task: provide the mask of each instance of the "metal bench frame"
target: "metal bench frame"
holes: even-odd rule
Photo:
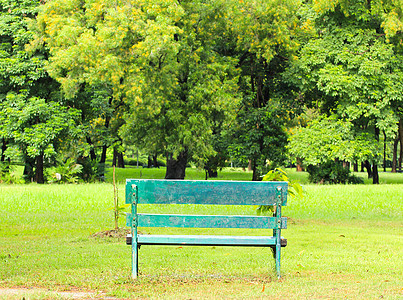
[[[286,246],[288,240],[281,238],[281,229],[287,228],[287,218],[281,216],[281,208],[286,205],[288,182],[207,181],[171,180],[154,180],[126,179],[126,203],[131,205],[131,213],[127,214],[126,224],[131,227],[131,233],[127,238],[127,244],[132,245],[132,278],[138,278],[138,254],[140,246],[145,245],[233,246],[258,247],[271,247],[275,259],[277,275],[280,279],[280,270],[281,248]],[[149,214],[137,212],[138,204],[193,204],[216,205],[266,205],[273,206],[274,210],[273,216],[216,215]],[[207,228],[239,228],[262,229],[273,229],[273,235],[261,236],[183,235],[169,235],[141,234],[137,231],[139,227],[150,227]]]

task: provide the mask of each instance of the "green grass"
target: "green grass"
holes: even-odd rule
[[[127,178],[160,179],[164,179],[165,175],[166,167],[147,169],[149,168],[142,168],[128,167],[130,168],[116,169],[116,178],[117,182],[124,183]],[[248,181],[252,180],[252,171],[244,171],[240,168],[225,168],[218,172],[218,178],[208,178],[208,180],[235,180]],[[380,184],[403,184],[403,173],[379,172],[380,180]],[[290,179],[300,182],[302,184],[309,184],[308,179],[308,172],[298,172],[294,169],[288,169],[286,171]],[[205,172],[203,169],[193,168],[186,168],[186,175],[185,179],[190,180],[205,180]],[[363,172],[355,172],[353,174],[363,179],[366,184],[372,184],[372,179],[368,179],[367,173]],[[108,167],[106,174],[106,182],[112,182],[112,169]]]
[[[130,166],[124,168],[116,168],[116,181],[123,184],[127,178],[161,179],[165,177],[166,167],[154,168],[144,168],[140,167],[138,168]],[[245,171],[241,168],[224,168],[218,172],[218,178],[208,178],[208,180],[235,180],[248,181],[252,180],[252,171]],[[403,184],[403,173],[399,173],[383,172],[379,172],[380,180],[380,184]],[[308,179],[308,172],[298,172],[293,168],[287,168],[286,171],[290,179],[300,182],[302,184],[309,184]],[[205,180],[205,169],[193,168],[186,168],[186,175],[185,179],[190,180]],[[353,174],[363,179],[365,184],[372,184],[372,179],[368,179],[367,172],[355,172]],[[23,166],[14,166],[14,175],[19,178],[22,177],[23,170]],[[112,168],[106,168],[106,182],[112,183],[113,174]]]
[[[303,185],[307,196],[303,199],[290,199],[283,213],[290,217],[288,229],[282,232],[288,240],[288,246],[282,252],[282,278],[279,282],[275,276],[273,260],[268,250],[263,248],[219,247],[183,247],[143,246],[140,250],[140,278],[137,282],[130,279],[130,247],[125,245],[123,239],[90,237],[94,233],[113,228],[113,214],[111,210],[113,195],[112,184],[100,184],[66,185],[28,185],[0,186],[0,287],[36,288],[31,292],[14,296],[0,294],[0,299],[53,299],[62,295],[53,292],[72,291],[93,292],[122,299],[145,298],[186,299],[227,298],[231,299],[282,298],[291,299],[318,298],[333,299],[401,299],[403,295],[403,251],[402,184],[347,186],[329,186]],[[234,207],[186,206],[185,211],[196,213],[226,213],[255,214],[255,208]],[[119,184],[119,194],[122,202],[124,185]],[[157,209],[176,210],[177,206],[164,206]],[[235,234],[245,234],[246,230],[235,230]],[[150,210],[150,206],[141,206],[140,210]],[[124,226],[123,217],[120,223]]]
[[[141,168],[129,167],[131,168],[116,169],[116,178],[117,182],[124,183],[127,177],[128,178],[159,179],[164,179],[165,175],[166,169],[165,167],[157,168]],[[243,180],[243,181],[252,179],[252,172],[247,171],[243,171],[239,168],[226,168],[218,172],[218,178],[209,178],[209,180]],[[206,175],[204,170],[197,168],[186,168],[186,175],[185,179],[190,180],[205,180]],[[112,169],[108,168],[106,174],[106,182],[112,182]]]

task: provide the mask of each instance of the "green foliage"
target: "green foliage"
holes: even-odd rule
[[[110,91],[116,110],[111,121],[115,120],[120,125],[126,124],[120,133],[116,130],[115,135],[122,134],[126,141],[149,153],[178,154],[187,150],[195,161],[203,161],[207,155],[215,153],[210,144],[212,119],[228,119],[237,105],[236,60],[217,51],[217,37],[225,25],[223,11],[225,2],[183,1],[179,4],[175,1],[130,1],[117,3],[101,1],[72,1],[67,4],[63,1],[56,0],[47,2],[41,9],[37,23],[38,33],[36,43],[45,42],[52,52],[48,69],[51,75],[60,82],[66,95],[71,98],[77,96],[84,84],[94,88],[103,87]],[[130,111],[123,116],[124,111],[123,107],[129,107]]]
[[[335,115],[344,121],[320,120],[300,129],[290,140],[290,151],[307,164],[324,163],[333,159],[379,162],[380,153],[378,129],[385,132],[387,140],[396,137],[396,121],[402,117],[403,85],[402,0],[391,1],[315,0],[254,1],[224,0],[211,1],[137,0],[120,1],[90,0],[14,1],[0,0],[0,139],[3,143],[2,155],[23,159],[28,166],[26,174],[30,182],[37,168],[35,159],[41,157],[52,163],[61,152],[82,160],[83,170],[80,176],[90,181],[103,175],[104,154],[107,147],[122,150],[123,140],[147,153],[176,157],[185,152],[190,159],[214,172],[230,157],[240,161],[243,166],[252,163],[254,181],[258,180],[269,162],[271,168],[282,164],[286,156],[286,129],[293,117],[300,112],[302,103],[327,115]]]
[[[267,163],[269,160],[271,167],[282,164],[286,158],[286,151],[285,147],[287,142],[287,135],[284,124],[284,119],[280,117],[283,113],[282,108],[277,105],[269,104],[263,108],[258,108],[251,110],[244,110],[239,113],[237,122],[227,133],[230,140],[230,145],[229,149],[231,157],[235,157],[243,163],[247,164],[250,159],[252,162],[252,167],[254,170],[254,180],[257,180],[257,176]]]
[[[10,163],[0,162],[0,183],[11,184],[16,184],[21,183],[21,179],[16,176],[15,175],[13,171],[14,171],[14,167],[9,164]]]
[[[297,181],[293,180],[291,180],[285,171],[280,168],[275,168],[275,169],[268,172],[262,179],[262,181],[284,181],[288,182],[288,194],[292,197],[298,197],[302,199],[304,197],[303,192],[303,190],[301,186]]]
[[[79,177],[78,175],[82,173],[83,166],[79,164],[76,163],[74,159],[70,158],[65,161],[66,162],[60,161],[59,161],[58,165],[53,171],[50,175],[51,179],[50,178],[49,183],[78,183],[79,181]]]
[[[288,195],[294,198],[295,197],[299,197],[297,198],[303,199],[304,195],[304,192],[301,185],[300,185],[298,181],[292,180],[289,177],[285,171],[280,168],[275,168],[275,169],[268,172],[262,179],[262,181],[286,181],[288,184]],[[271,206],[262,205],[258,207],[257,212],[259,214],[263,214],[269,212],[273,212],[273,207]]]
[[[307,167],[307,171],[309,174],[309,181],[313,183],[328,184],[347,184],[345,183],[354,184],[362,184],[364,183],[363,179],[353,175],[352,176],[349,168],[344,167],[342,163],[333,161],[329,161],[316,165],[310,165]]]
[[[0,3],[0,33],[2,37],[0,48],[0,135],[4,143],[6,150],[3,154],[10,158],[14,158],[18,148],[18,158],[22,157],[27,168],[25,174],[28,181],[34,180],[42,183],[44,180],[43,176],[44,158],[48,161],[53,160],[61,146],[62,142],[69,136],[79,133],[75,122],[80,113],[72,107],[65,106],[59,91],[59,85],[49,77],[45,69],[48,51],[42,46],[28,51],[25,46],[33,40],[33,32],[29,25],[36,16],[40,3],[34,0],[14,1],[1,1]]]
[[[403,99],[403,87],[400,83],[403,76],[403,64],[402,53],[397,44],[386,38],[385,23],[392,11],[399,10],[396,3],[383,3],[379,1],[321,1],[315,1],[313,8],[310,12],[311,20],[315,23],[317,31],[316,38],[312,39],[301,47],[299,58],[288,71],[294,76],[287,76],[304,94],[308,106],[315,106],[328,114],[335,113],[339,116],[352,122],[356,128],[377,128],[385,132],[388,137],[393,138],[397,130],[397,124]]]
[[[268,63],[281,53],[286,55],[296,50],[299,46],[297,37],[301,29],[299,20],[296,13],[303,1],[247,1],[231,0],[226,2],[230,8],[228,17],[230,21],[230,27],[235,39],[234,43],[238,51],[243,54],[247,53],[250,54],[249,58],[256,59],[260,64]]]
[[[308,127],[298,127],[295,131],[289,138],[288,148],[291,154],[303,160],[305,165],[324,163],[328,161],[337,159],[343,161],[355,161],[374,160],[381,152],[381,144],[378,142],[374,142],[375,139],[372,134],[355,129],[351,122],[346,121],[333,117],[320,117],[308,122]]]
[[[288,121],[288,116],[294,114],[299,104],[294,101],[295,96],[293,91],[282,78],[282,74],[294,57],[295,52],[298,48],[302,25],[297,16],[297,12],[301,4],[301,1],[229,1],[230,11],[228,18],[231,25],[232,43],[226,46],[234,48],[241,72],[238,84],[242,102],[234,124],[229,130],[230,150],[230,156],[241,161],[242,165],[250,163],[253,173],[253,180],[259,180],[261,174],[266,173],[267,160],[271,163],[271,168],[284,162],[286,153],[285,149],[286,137],[285,127]]]
[[[106,167],[104,163],[100,163],[94,160],[92,160],[88,157],[80,157],[77,161],[81,166],[82,164],[82,171],[78,174],[80,178],[81,179],[85,182],[103,182],[105,179],[105,171]]]
[[[401,13],[400,1],[387,1],[318,0],[304,13],[316,26],[316,35],[301,47],[298,60],[287,71],[285,78],[299,88],[307,106],[315,108],[323,114],[332,115],[351,124],[354,129],[354,134],[348,138],[337,135],[336,144],[320,145],[319,149],[307,148],[309,153],[305,155],[309,159],[314,158],[324,162],[335,159],[359,160],[368,159],[374,167],[373,183],[378,183],[377,165],[381,157],[379,149],[380,131],[385,134],[386,140],[395,138],[398,128],[397,124],[402,115],[403,91],[403,58],[401,32],[392,30],[391,27],[400,28],[402,23],[395,18]],[[291,148],[302,148],[295,144]],[[337,153],[342,149],[344,153]],[[322,135],[319,139],[324,140]],[[317,142],[312,143],[317,146]]]
[[[65,136],[68,131],[72,132],[76,130],[74,119],[78,117],[78,111],[74,109],[70,109],[62,106],[56,102],[47,102],[45,99],[33,97],[28,98],[21,94],[9,93],[4,101],[0,105],[0,133],[17,143],[20,147],[28,156],[33,158],[41,154],[48,158],[56,154],[55,146],[61,137]]]

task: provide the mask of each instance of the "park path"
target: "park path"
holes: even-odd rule
[[[34,288],[0,288],[0,300],[7,299],[7,300],[18,299],[48,299],[72,299],[76,300],[85,299],[108,300],[115,300],[118,298],[110,297],[106,297],[105,294],[98,292],[72,291],[52,291],[45,289],[32,287]]]

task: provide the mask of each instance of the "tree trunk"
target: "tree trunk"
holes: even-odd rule
[[[398,167],[400,171],[402,167],[403,153],[403,121],[402,117],[399,121],[399,128],[400,146],[400,154],[399,156]]]
[[[90,157],[92,161],[96,161],[96,154],[94,150],[94,146],[90,137],[86,137],[86,140],[87,142],[90,146]]]
[[[43,184],[44,182],[44,163],[43,158],[44,160],[43,154],[41,154],[37,156],[35,160],[35,179],[33,180],[39,184]]]
[[[101,164],[105,164],[106,160],[106,156],[108,147],[107,145],[103,145],[102,148],[101,156],[100,159],[99,163]]]
[[[165,179],[183,179],[185,178],[185,174],[188,156],[188,154],[187,150],[185,150],[180,153],[176,159],[174,159],[172,154],[167,155],[167,165]]]
[[[383,167],[385,173],[386,171],[386,151],[387,143],[387,139],[385,131],[383,131],[384,139],[384,145],[383,160]]]
[[[160,167],[158,161],[157,157],[159,156],[156,154],[154,155],[153,156],[153,164],[155,168],[159,168]]]
[[[358,162],[354,162],[353,165],[353,170],[354,172],[358,172]]]
[[[256,161],[254,160],[252,160],[252,170],[253,172],[252,181],[261,181],[260,174],[258,171]]]
[[[397,171],[397,152],[399,141],[399,134],[398,132],[397,136],[394,141],[393,146],[393,151],[392,164],[392,168],[391,172],[394,173],[398,172]]]
[[[303,168],[303,163],[301,158],[297,157],[296,160],[296,171],[299,172],[305,171],[304,166]]]
[[[23,176],[25,181],[28,182],[32,182],[34,179],[35,175],[34,171],[35,163],[35,159],[32,158],[27,156],[28,155],[24,155],[25,157],[24,167]]]
[[[148,155],[147,168],[152,168],[153,163],[152,162],[152,156],[150,155]]]
[[[113,155],[112,166],[113,166],[120,168],[125,168],[124,161],[123,153],[118,151],[116,147],[113,150]]]
[[[125,168],[124,160],[124,156],[122,152],[118,152],[117,157],[117,167],[120,168]]]
[[[365,162],[361,162],[361,172],[365,172]]]
[[[378,168],[377,164],[374,163],[373,168],[373,184],[379,184],[379,177]]]
[[[5,138],[3,138],[2,141],[2,146],[1,151],[2,149],[1,157],[0,161],[3,162],[5,161],[5,152],[7,148],[7,144]]]
[[[376,162],[374,162],[373,167],[372,173],[373,175],[373,184],[379,184],[379,178],[378,167]],[[375,138],[378,143],[380,139],[379,138],[380,132],[379,128],[375,126]]]
[[[371,165],[368,160],[365,160],[364,165],[364,166],[367,170],[368,178],[372,178],[373,177],[372,168],[371,170]]]
[[[252,161],[253,160],[249,159],[248,166],[248,171],[252,171],[253,167],[252,169]]]
[[[99,163],[101,165],[99,169],[100,171],[98,175],[102,178],[103,176],[104,178],[104,173],[106,160],[106,156],[108,147],[108,145],[104,144],[102,147],[102,151]],[[110,121],[110,117],[107,116],[105,119],[105,123],[104,125],[107,130],[109,127]],[[111,105],[112,101],[112,97],[110,97],[109,101],[109,105]]]

